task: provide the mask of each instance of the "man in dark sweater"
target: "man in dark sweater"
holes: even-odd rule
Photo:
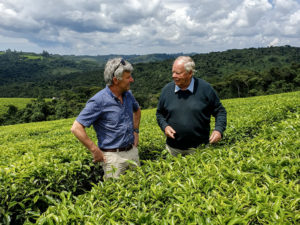
[[[172,77],[174,82],[169,83],[163,88],[157,108],[156,115],[158,124],[167,137],[166,144],[167,150],[173,155],[181,154],[184,155],[196,152],[193,148],[197,148],[199,145],[211,143],[211,144],[216,143],[221,140],[223,132],[225,131],[227,122],[226,111],[219,99],[216,93],[209,83],[201,79],[192,77],[195,70],[195,64],[191,57],[185,56],[179,56],[174,62],[172,70]],[[215,116],[215,128],[210,137],[210,122],[211,116]]]

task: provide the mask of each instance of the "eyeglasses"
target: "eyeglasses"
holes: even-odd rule
[[[117,69],[118,69],[121,64],[124,66],[126,65],[124,64],[126,64],[124,59],[122,58],[120,62],[116,68],[113,73],[113,76],[115,76],[115,73]]]

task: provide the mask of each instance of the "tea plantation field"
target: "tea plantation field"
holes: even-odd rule
[[[17,107],[19,109],[25,108],[26,106],[26,104],[30,103],[33,98],[0,98],[0,115],[1,115],[7,112],[8,108],[8,105],[13,105]]]
[[[35,100],[35,98],[0,98],[0,115],[1,115],[7,112],[8,108],[9,105],[13,105],[17,107],[18,109],[19,110],[25,108],[27,104],[28,104],[33,100]],[[47,101],[51,101],[50,97],[44,100]]]
[[[184,157],[171,157],[164,149],[165,138],[156,123],[155,109],[142,111],[142,115],[139,150],[142,161],[141,167],[129,171],[118,180],[102,181],[102,170],[99,164],[93,164],[91,155],[69,131],[74,119],[5,126],[0,127],[0,224],[229,224],[300,224],[300,166],[300,92],[283,94],[222,101],[228,113],[228,126],[223,139],[219,144],[203,149],[199,148],[196,154]],[[95,140],[97,139],[91,127],[87,132]]]

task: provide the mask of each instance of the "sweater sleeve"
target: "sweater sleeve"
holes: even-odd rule
[[[167,113],[164,106],[164,93],[162,92],[161,96],[160,96],[156,112],[156,116],[157,122],[162,131],[164,132],[165,129],[168,125],[167,120],[166,122]]]
[[[215,91],[213,90],[212,89],[211,97],[211,101],[213,108],[212,114],[215,118],[215,130],[219,131],[223,136],[223,134],[227,125],[227,114],[226,110],[220,101],[220,100]]]

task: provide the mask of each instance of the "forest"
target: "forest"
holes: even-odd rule
[[[160,92],[164,85],[172,80],[171,71],[173,61],[179,54],[126,55],[122,56],[111,55],[101,56],[74,56],[52,55],[45,51],[41,54],[12,51],[9,49],[0,53],[0,97],[18,97],[37,98],[24,109],[19,109],[12,105],[8,105],[7,113],[0,115],[0,124],[7,124],[48,120],[76,116],[88,99],[105,86],[103,79],[103,67],[106,60],[115,57],[122,57],[131,62],[134,67],[133,77],[135,81],[131,86],[132,91],[143,109],[156,107]],[[189,54],[195,60],[197,73],[193,76],[202,78],[212,84],[221,99],[266,95],[300,90],[300,47],[281,46],[279,47],[251,48],[247,49],[233,49],[221,52],[214,52],[203,54]],[[54,101],[45,101],[44,98],[50,98]]]

